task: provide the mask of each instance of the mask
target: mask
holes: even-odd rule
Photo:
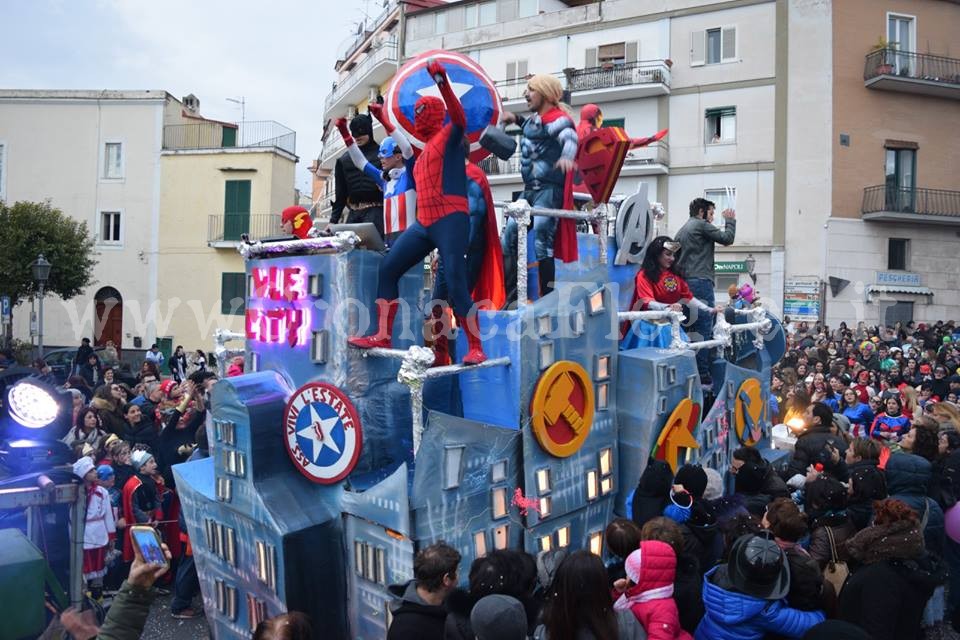
[[[423,96],[416,101],[415,106],[415,117],[414,121],[417,135],[423,140],[426,141],[433,137],[442,127],[446,113],[444,104],[442,100],[434,96]]]

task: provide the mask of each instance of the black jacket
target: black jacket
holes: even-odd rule
[[[375,182],[353,164],[348,152],[344,152],[337,160],[335,164],[335,199],[332,205],[330,222],[334,224],[340,223],[344,208],[350,203],[383,202],[383,193]],[[371,136],[370,142],[359,148],[368,161],[379,169],[381,165],[378,155],[379,147]]]
[[[677,605],[681,627],[692,635],[695,631],[705,612],[702,597],[702,573],[695,557],[682,552],[677,559],[673,598]]]
[[[197,428],[205,421],[205,412],[194,411],[181,429],[177,427],[182,414],[174,408],[166,418],[166,424],[157,438],[157,443],[155,451],[159,469],[168,487],[176,488],[171,466],[184,462],[189,458],[190,452],[182,455],[179,451],[182,446],[194,444]]]
[[[690,519],[680,525],[684,543],[684,553],[696,559],[701,575],[715,566],[719,561],[723,551],[723,538],[717,525],[715,514],[709,504],[701,500],[696,500],[693,505]]]
[[[926,603],[936,587],[944,581],[943,567],[931,555],[917,560],[888,559],[863,566],[851,575],[840,594],[839,601],[839,613],[842,619],[862,627],[876,640],[910,640],[924,637],[921,622]]]
[[[840,481],[846,481],[847,473],[844,457],[847,446],[842,436],[830,434],[830,426],[819,425],[808,430],[798,437],[792,458],[788,466],[788,478],[796,474],[805,475],[809,465],[821,462],[828,466],[827,470],[837,477]],[[828,445],[832,446],[840,452],[840,461],[833,470],[828,463],[831,458],[827,450]]]
[[[392,585],[388,588],[393,595],[400,597],[399,601],[392,605],[393,620],[387,632],[387,640],[444,640],[444,626],[447,615],[447,610],[445,606],[425,605],[417,593],[415,581],[411,581],[403,585]]]

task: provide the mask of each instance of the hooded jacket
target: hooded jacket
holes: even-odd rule
[[[662,515],[665,507],[670,504],[669,497],[671,487],[673,483],[673,473],[670,467],[666,462],[657,460],[649,460],[642,474],[637,487],[632,497],[631,514],[633,521],[641,528],[648,520]]]
[[[705,575],[703,586],[703,597],[706,613],[695,634],[696,640],[761,640],[768,633],[794,638],[801,638],[807,630],[825,619],[825,615],[819,611],[802,611],[788,607],[783,601],[770,601],[736,592],[726,575],[726,565],[714,568]]]
[[[448,610],[442,605],[428,605],[420,597],[416,590],[416,582],[412,580],[402,585],[392,585],[388,588],[392,595],[400,597],[400,601],[391,605],[393,620],[387,632],[387,640],[444,640],[444,625]]]
[[[926,521],[923,533],[927,550],[937,554],[941,553],[944,537],[944,515],[939,505],[927,496],[932,474],[932,464],[927,460],[917,455],[906,453],[897,453],[890,456],[885,468],[888,492],[890,497],[900,500],[913,508],[921,522]]]
[[[631,556],[639,552],[640,563],[638,575],[631,576],[631,557],[627,561],[627,577],[636,578],[634,585],[621,595],[614,606],[616,610],[630,609],[646,631],[650,640],[691,640],[691,635],[681,628],[677,605],[673,598],[674,583],[676,572],[676,556],[673,550],[667,543],[656,540],[648,540],[640,543],[638,552],[633,552]]]
[[[696,559],[702,573],[717,564],[723,552],[723,538],[717,525],[717,519],[709,502],[702,500],[695,500],[691,509],[690,519],[680,525],[684,543],[684,552]]]

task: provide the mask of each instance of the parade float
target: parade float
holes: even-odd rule
[[[626,502],[648,459],[699,463],[725,472],[732,451],[742,445],[765,444],[770,429],[769,394],[770,367],[784,352],[781,324],[759,306],[734,312],[731,324],[720,314],[712,341],[688,342],[680,329],[680,311],[627,311],[634,278],[659,211],[643,190],[628,197],[604,199],[588,210],[536,212],[595,224],[602,233],[578,233],[579,260],[557,268],[557,289],[542,298],[522,297],[515,309],[479,312],[486,363],[433,367],[433,351],[421,345],[430,287],[428,269],[414,268],[400,281],[401,309],[390,349],[358,350],[346,342],[364,328],[373,312],[380,254],[354,233],[242,243],[248,284],[245,334],[217,334],[220,361],[242,352],[246,374],[223,379],[214,387],[207,426],[211,457],[173,467],[200,578],[205,611],[214,638],[247,638],[260,620],[294,609],[309,614],[323,638],[384,638],[390,621],[391,585],[411,580],[416,550],[443,539],[462,554],[462,577],[474,559],[495,549],[518,548],[533,554],[559,547],[584,548],[605,556],[603,530],[614,517],[626,514]],[[527,264],[528,204],[502,203],[502,214],[518,219],[520,265]],[[712,388],[703,389],[694,358],[701,348],[714,348]],[[620,324],[635,323],[648,345],[621,350]],[[475,64],[449,60],[450,78],[455,83],[483,73]],[[479,109],[469,133],[474,144],[495,115]],[[410,86],[392,87],[387,106],[410,104]],[[397,77],[427,76],[414,60]],[[527,291],[528,270],[518,269],[518,291]],[[465,353],[465,336],[459,335],[455,351]]]

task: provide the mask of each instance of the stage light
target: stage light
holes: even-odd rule
[[[57,419],[61,408],[60,402],[47,390],[29,380],[24,380],[14,385],[9,391],[8,398],[11,417],[23,426],[33,429],[41,429],[49,425]]]

